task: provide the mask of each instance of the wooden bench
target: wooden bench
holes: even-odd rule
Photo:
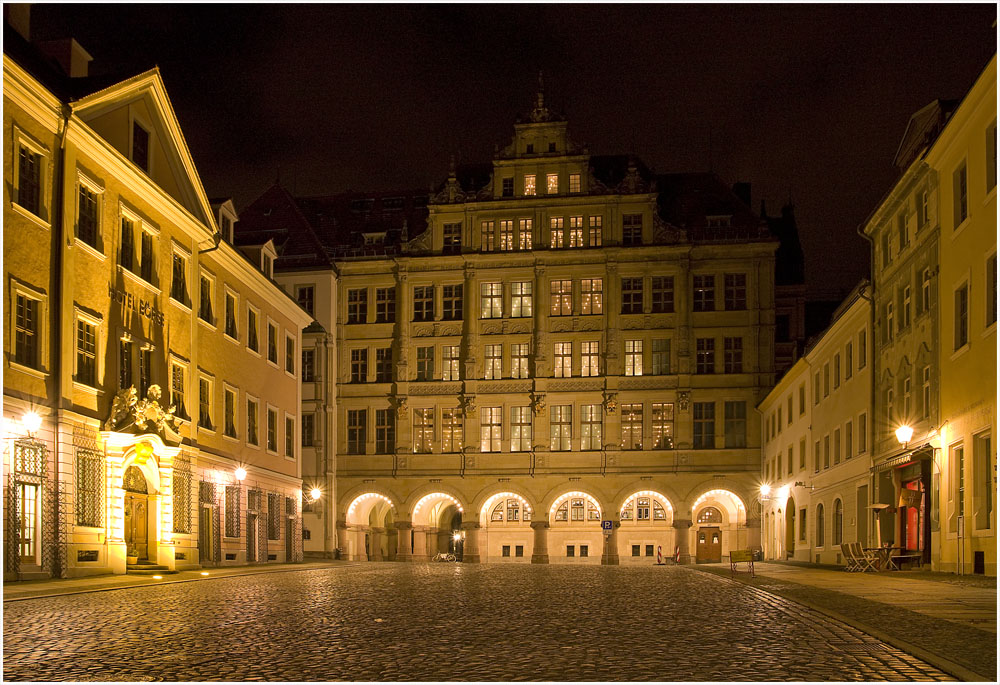
[[[922,554],[918,553],[914,553],[910,554],[901,554],[891,557],[891,562],[896,568],[902,570],[902,563],[916,564],[918,568],[922,566]]]
[[[734,577],[738,571],[737,565],[740,563],[745,563],[749,566],[747,572],[753,577],[755,577],[754,570],[753,552],[750,550],[731,550],[730,555],[731,573]]]

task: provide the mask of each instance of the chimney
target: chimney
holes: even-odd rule
[[[55,40],[39,42],[38,47],[44,53],[57,61],[67,75],[73,78],[89,76],[89,64],[93,58],[74,38],[65,38]]]
[[[733,184],[732,189],[733,193],[748,207],[751,205],[751,184],[748,182],[738,182]]]
[[[27,41],[30,42],[30,11],[31,5],[26,3],[16,3],[8,4],[3,4],[5,22],[8,24]]]

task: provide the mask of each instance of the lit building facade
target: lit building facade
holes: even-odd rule
[[[939,434],[934,442],[936,466],[940,469],[940,510],[937,519],[942,530],[934,566],[943,571],[996,575],[996,323],[997,315],[996,116],[996,59],[995,55],[926,154],[926,162],[938,177],[941,234],[938,285],[939,306],[938,355],[940,382]]]
[[[21,36],[7,30],[4,59],[4,315],[4,579],[120,573],[138,561],[169,571],[201,566],[301,560],[301,479],[298,441],[300,332],[312,320],[272,282],[263,254],[239,253],[231,244],[232,206],[209,204],[156,68],[115,84],[86,78],[86,52],[67,41],[62,75]]]
[[[676,553],[683,562],[717,560],[734,548],[759,547],[760,434],[751,412],[773,381],[774,253],[778,242],[733,191],[709,173],[654,176],[633,158],[593,156],[570,140],[565,120],[549,111],[540,92],[530,115],[516,125],[513,141],[485,166],[453,168],[446,182],[433,193],[294,199],[336,270],[334,302],[318,324],[336,335],[335,357],[321,373],[335,398],[336,495],[327,490],[306,515],[306,527],[336,525],[336,545],[352,560],[425,560],[452,551],[468,562],[647,563]],[[297,218],[277,221],[277,188],[240,213],[249,231],[271,233],[277,245],[305,245]],[[289,293],[315,277],[282,261],[296,251],[282,246],[277,270]]]
[[[762,537],[764,558],[831,564],[843,564],[840,543],[860,542],[868,547],[874,520],[869,498],[871,457],[868,425],[871,415],[871,331],[870,312],[871,288],[864,282],[838,307],[831,324],[778,383],[759,406],[763,426],[764,448]]]

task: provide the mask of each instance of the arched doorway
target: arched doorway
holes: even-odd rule
[[[621,526],[618,536],[619,542],[619,557],[622,563],[654,563],[658,557],[672,558],[674,553],[673,510],[670,501],[659,492],[644,490],[633,493],[625,499],[619,511]]]
[[[786,501],[785,520],[785,542],[786,558],[790,559],[794,558],[795,546],[795,518],[796,508],[794,499],[790,498]]]
[[[348,508],[346,521],[349,533],[346,542],[348,558],[357,561],[379,561],[387,559],[390,551],[387,536],[387,531],[394,528],[393,524],[394,504],[386,495],[374,492],[366,492],[354,498]]]
[[[697,531],[696,563],[716,563],[721,562],[722,550],[722,531],[723,517],[721,511],[715,506],[705,506],[699,512],[696,519]]]
[[[131,465],[126,470],[123,478],[124,500],[124,534],[127,556],[133,556],[143,560],[148,558],[149,546],[148,539],[149,523],[148,518],[149,508],[147,483],[141,470],[135,465]]]
[[[420,559],[422,547],[427,558],[433,559],[438,554],[453,554],[462,561],[466,545],[466,534],[462,527],[464,510],[458,499],[446,493],[435,492],[421,497],[414,506],[411,518],[414,530],[413,558]],[[424,535],[426,541],[423,546],[415,539],[417,535]]]
[[[549,513],[550,530],[548,547],[550,552],[550,559],[559,563],[593,563],[600,564],[604,542],[604,538],[601,527],[602,509],[596,498],[585,492],[576,491],[564,493],[553,501]]]
[[[532,519],[532,508],[529,502],[519,494],[511,492],[501,492],[493,495],[486,500],[480,510],[480,524],[485,532],[480,543],[482,560],[529,563],[533,552],[533,532],[530,526]]]
[[[695,560],[699,563],[720,562],[722,557],[729,554],[730,549],[746,549],[750,541],[747,526],[747,511],[743,500],[732,491],[725,489],[714,489],[703,493],[694,503],[692,507],[694,522],[691,533],[695,547]]]

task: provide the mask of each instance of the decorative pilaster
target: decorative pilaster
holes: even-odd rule
[[[549,521],[532,521],[530,525],[533,531],[533,550],[531,560],[531,564],[549,564],[548,545],[548,534],[550,526]]]
[[[411,545],[411,540],[413,528],[411,521],[396,521],[394,524],[397,531],[397,550],[395,560],[401,562],[408,562],[413,560],[413,555]]]
[[[693,522],[689,519],[675,519],[673,523],[675,530],[675,543],[679,550],[679,563],[684,564],[691,564],[691,559],[689,544],[689,531]]]
[[[461,523],[462,530],[465,532],[465,538],[463,550],[463,557],[462,561],[466,563],[480,563],[479,544],[478,538],[480,527],[480,523],[475,521]]]

